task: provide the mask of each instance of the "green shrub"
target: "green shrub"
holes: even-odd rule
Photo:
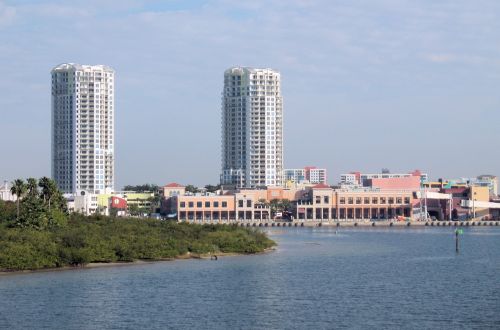
[[[72,214],[66,222],[66,216],[60,210],[50,211],[47,225],[42,229],[37,226],[28,225],[22,228],[11,228],[5,225],[0,225],[0,269],[16,270],[33,269],[71,265],[76,266],[94,262],[131,261],[139,259],[154,260],[177,257],[188,252],[203,254],[216,252],[253,253],[260,252],[274,244],[264,233],[255,230],[225,225],[199,225],[130,218],[117,218],[101,216],[86,217],[78,214]]]

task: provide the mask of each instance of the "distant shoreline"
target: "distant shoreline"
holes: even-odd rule
[[[230,252],[226,253],[222,252],[214,254],[203,254],[189,253],[172,258],[167,258],[156,260],[146,260],[142,259],[131,261],[109,262],[94,262],[79,266],[68,266],[48,268],[29,270],[0,270],[0,278],[2,276],[26,274],[46,272],[69,271],[74,271],[98,268],[116,267],[140,265],[152,264],[166,262],[181,260],[197,259],[210,260],[213,256],[220,257],[243,256],[258,255],[272,252],[276,250],[276,247],[272,247],[264,250],[265,251],[254,253],[234,253]]]

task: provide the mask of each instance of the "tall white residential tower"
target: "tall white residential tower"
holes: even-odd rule
[[[51,70],[52,80],[52,148],[52,175],[61,190],[66,193],[78,193],[84,191],[96,194],[114,191],[114,105],[114,70],[106,66],[100,65],[92,66],[69,63],[60,65]]]
[[[280,82],[280,73],[271,69],[259,69],[243,67],[233,67],[224,72],[224,85],[222,101],[222,166],[221,183],[227,185],[234,185],[238,187],[248,187],[281,186],[283,177],[283,109]]]

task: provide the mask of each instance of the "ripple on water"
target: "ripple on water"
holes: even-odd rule
[[[36,273],[17,276],[0,276],[0,329],[109,329],[136,329],[195,328],[220,329],[391,328],[440,328],[445,329],[500,328],[500,284],[498,280],[500,256],[497,252],[500,240],[496,227],[464,232],[461,254],[455,254],[453,237],[449,228],[433,228],[429,230],[391,230],[367,229],[340,230],[336,235],[333,228],[266,229],[279,244],[275,252],[252,256],[222,257],[216,262],[201,260],[188,260],[111,268],[99,268],[80,271]]]

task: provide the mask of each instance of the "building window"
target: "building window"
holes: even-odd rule
[[[348,197],[348,204],[353,204],[354,199],[352,198],[354,197]]]
[[[402,198],[401,197],[397,197],[396,199],[396,203],[398,204],[402,204]]]
[[[194,207],[194,202],[189,202],[188,205],[191,209],[192,208]]]
[[[364,204],[370,204],[370,198],[369,197],[365,197],[364,200]]]
[[[213,204],[214,207],[219,207],[219,202],[218,201],[214,201]]]
[[[180,202],[180,207],[183,208],[186,206],[185,202]]]
[[[393,197],[389,197],[388,199],[388,203],[390,204],[394,204],[394,198]]]
[[[202,207],[202,202],[200,201],[197,202],[197,207],[200,208]]]
[[[386,198],[384,197],[380,197],[380,204],[386,204]]]
[[[316,204],[320,204],[321,202],[321,196],[316,196],[315,201]]]
[[[378,204],[378,198],[376,197],[372,197],[372,204]]]
[[[406,204],[410,204],[410,197],[405,197],[404,200],[405,205]]]
[[[341,204],[345,204],[345,197],[340,197],[339,202]]]
[[[356,204],[361,204],[362,198],[360,197],[356,197]]]
[[[208,208],[210,207],[210,202],[208,201],[205,202],[205,207]]]
[[[222,201],[222,207],[225,208],[227,207],[227,202],[226,201]]]
[[[247,206],[248,207],[252,207],[252,201],[251,200],[247,200],[247,204],[246,202]]]
[[[324,196],[324,198],[323,199],[325,204],[328,204],[329,202],[329,196]]]

